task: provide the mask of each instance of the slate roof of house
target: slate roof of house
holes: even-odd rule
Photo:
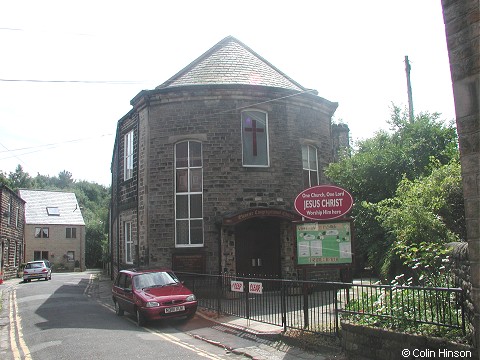
[[[19,190],[20,197],[26,202],[25,207],[25,218],[26,224],[53,225],[85,225],[75,194],[67,192],[38,190],[24,190]]]
[[[305,91],[310,89],[305,88],[282,72],[247,46],[232,36],[228,36],[222,40],[179,72],[155,89],[160,89],[183,86],[200,85],[239,84],[266,86],[289,89],[299,91]]]

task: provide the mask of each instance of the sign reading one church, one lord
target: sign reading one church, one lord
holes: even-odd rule
[[[297,259],[297,265],[338,264],[352,264],[352,240],[351,221],[347,219],[344,220],[338,219],[350,211],[353,205],[353,199],[350,193],[343,189],[335,186],[327,185],[322,185],[309,188],[301,192],[295,199],[295,207],[298,213],[304,217],[313,220],[318,220],[315,222],[305,222],[296,225]]]
[[[338,218],[348,213],[353,205],[353,199],[350,193],[340,187],[329,185],[321,185],[304,189],[296,198],[294,203],[296,211],[303,217],[314,220],[328,220]]]

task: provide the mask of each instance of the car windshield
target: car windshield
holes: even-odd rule
[[[138,275],[134,277],[134,284],[135,288],[140,289],[138,288],[160,287],[168,285],[173,285],[179,283],[179,281],[173,273],[165,272],[153,272],[151,273],[147,273]]]
[[[40,263],[28,263],[25,268],[27,269],[42,268],[43,266],[43,262],[38,262]]]

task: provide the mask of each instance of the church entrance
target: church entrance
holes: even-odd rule
[[[240,274],[270,277],[281,277],[280,238],[280,223],[278,219],[272,218],[254,218],[242,222],[236,225],[235,236],[236,272]]]

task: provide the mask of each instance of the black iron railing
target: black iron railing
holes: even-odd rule
[[[345,307],[339,310],[344,319],[351,320],[362,323],[394,329],[407,330],[415,332],[424,332],[430,326],[445,328],[458,329],[464,336],[466,331],[465,324],[465,319],[463,291],[458,288],[428,287],[410,286],[357,284],[349,291]]]
[[[236,316],[283,327],[285,331],[289,329],[297,329],[334,336],[338,334],[340,320],[350,320],[368,325],[387,327],[397,329],[407,326],[407,330],[429,326],[458,329],[465,335],[465,322],[462,290],[457,288],[443,288],[411,287],[350,283],[308,281],[260,278],[231,275],[213,275],[175,272],[196,295],[200,306],[217,312]]]

